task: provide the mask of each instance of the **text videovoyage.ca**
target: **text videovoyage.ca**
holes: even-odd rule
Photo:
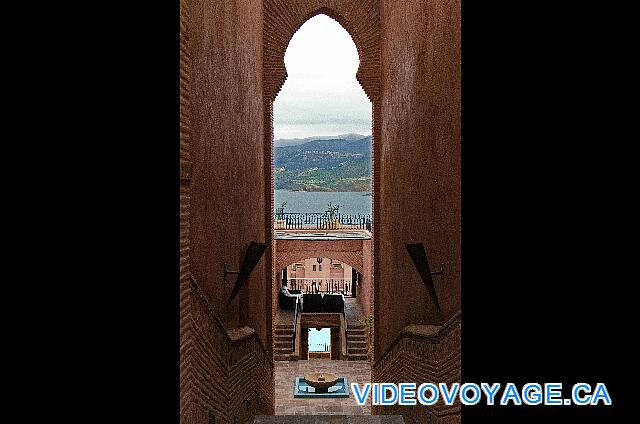
[[[600,382],[593,385],[586,383],[576,383],[563,395],[563,383],[526,383],[519,388],[515,383],[466,383],[461,385],[457,383],[448,384],[423,383],[419,385],[415,383],[367,383],[361,386],[352,382],[351,389],[358,405],[366,405],[370,396],[372,405],[433,405],[440,401],[449,406],[454,404],[458,398],[463,405],[476,405],[482,403],[488,405],[592,405],[611,405],[612,401],[605,384]]]

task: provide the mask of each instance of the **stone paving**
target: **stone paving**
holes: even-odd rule
[[[295,378],[311,372],[329,372],[341,377],[347,377],[349,385],[353,382],[361,385],[371,381],[371,367],[369,361],[345,361],[322,359],[314,359],[310,360],[290,361],[275,361],[275,415],[371,415],[371,405],[358,406],[350,389],[348,398],[316,398],[302,399],[293,397],[295,382]]]

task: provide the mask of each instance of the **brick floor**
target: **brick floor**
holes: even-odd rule
[[[371,367],[369,361],[345,361],[322,359],[314,359],[310,360],[290,361],[275,361],[275,415],[371,415],[371,405],[358,406],[351,391],[349,398],[319,398],[302,399],[293,397],[295,382],[295,378],[310,372],[330,372],[341,377],[346,376],[349,384],[354,383],[363,384],[371,381]]]
[[[305,416],[299,415],[292,415],[286,416],[281,415],[277,416],[256,416],[253,424],[404,424],[404,420],[402,416],[393,415],[361,416],[316,415],[309,415]]]

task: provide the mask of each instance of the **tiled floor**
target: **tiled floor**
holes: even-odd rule
[[[349,398],[313,399],[293,398],[295,378],[311,372],[327,372],[335,374],[340,377],[347,377],[349,384],[354,383],[363,384],[371,381],[371,367],[369,361],[345,361],[321,359],[288,361],[275,361],[275,415],[282,415],[371,415],[371,405],[358,406],[351,391]]]

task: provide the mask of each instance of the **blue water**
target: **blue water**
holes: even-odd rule
[[[339,213],[344,214],[359,214],[364,215],[372,213],[372,197],[366,192],[296,192],[285,190],[274,190],[274,208],[279,208],[285,200],[287,203],[284,209],[284,213],[290,213],[299,212],[303,213],[318,212],[323,212],[327,210],[330,201],[333,205],[337,204],[341,206]]]

